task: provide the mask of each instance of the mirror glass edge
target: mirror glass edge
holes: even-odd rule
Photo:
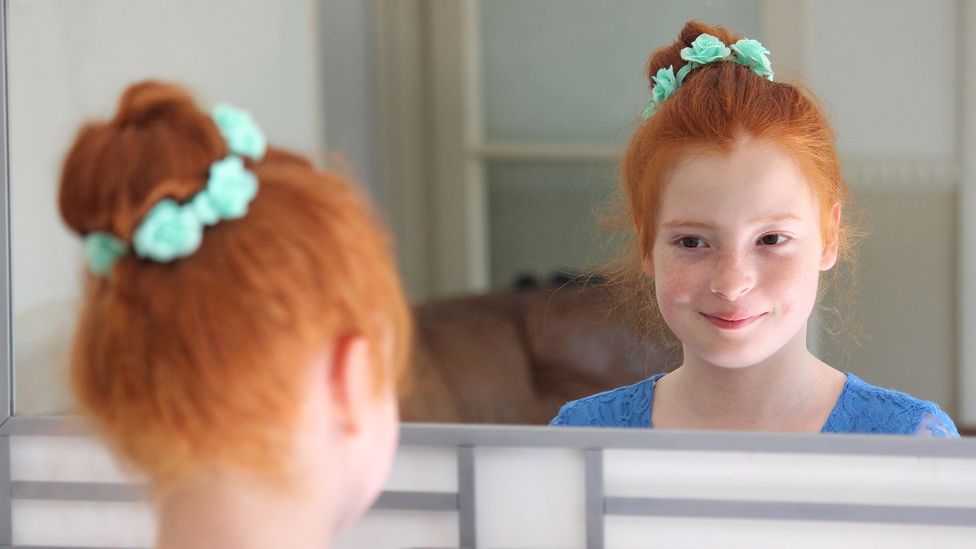
[[[13,415],[13,406],[14,400],[12,332],[11,320],[12,316],[11,257],[9,214],[10,201],[9,162],[9,143],[7,73],[7,38],[8,4],[7,0],[0,0],[0,156],[0,220],[0,288],[3,292],[3,306],[0,310],[0,371],[0,427]]]

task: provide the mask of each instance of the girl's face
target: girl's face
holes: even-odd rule
[[[708,153],[692,156],[676,168],[662,190],[651,257],[644,260],[644,272],[655,279],[657,301],[665,322],[682,342],[687,362],[690,354],[711,365],[728,368],[754,366],[773,355],[796,337],[805,338],[806,323],[815,303],[820,272],[831,268],[837,259],[836,245],[825,245],[822,238],[819,207],[816,196],[790,156],[772,142],[742,140],[730,154]],[[833,209],[833,222],[839,220],[839,206]]]

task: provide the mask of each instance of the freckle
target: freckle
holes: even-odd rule
[[[686,303],[690,301],[693,291],[695,280],[693,269],[685,265],[668,265],[665,272],[658,278],[659,290],[666,292],[667,300],[679,303]]]

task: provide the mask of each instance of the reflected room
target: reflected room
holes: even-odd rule
[[[77,124],[109,108],[105,100],[134,80],[149,77],[185,82],[200,95],[248,105],[263,120],[272,141],[350,173],[370,195],[394,233],[400,269],[417,319],[416,397],[405,397],[404,420],[431,422],[545,424],[564,402],[674,369],[682,359],[665,334],[649,334],[640,303],[625,308],[606,292],[603,277],[621,250],[616,228],[620,159],[649,96],[644,64],[653,46],[668,43],[688,19],[716,21],[745,35],[760,37],[773,53],[778,78],[808,86],[821,98],[835,130],[845,178],[852,189],[855,220],[861,234],[841,298],[823,296],[809,324],[808,345],[816,356],[863,379],[937,403],[964,428],[976,422],[976,395],[967,399],[965,282],[967,222],[960,207],[962,118],[956,113],[967,72],[957,45],[955,3],[940,3],[938,9],[897,4],[880,20],[872,5],[835,14],[833,3],[772,6],[762,2],[613,2],[603,7],[579,1],[558,9],[546,2],[475,1],[463,15],[451,3],[286,2],[277,8],[253,8],[253,26],[237,25],[233,35],[205,40],[221,11],[184,22],[176,9],[147,2],[13,2],[9,2],[9,87],[12,314],[16,414],[70,414],[65,368],[81,284],[80,249],[58,221],[55,196],[61,158]],[[885,55],[907,20],[941,56]],[[161,29],[138,50],[119,47],[144,31],[131,22],[167,18],[184,29],[178,37]],[[927,75],[907,86],[877,85],[924,58]],[[870,19],[888,37],[860,33]],[[846,51],[865,51],[869,64]]]

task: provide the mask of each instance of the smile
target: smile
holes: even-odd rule
[[[735,330],[743,328],[750,325],[768,314],[768,312],[750,316],[741,316],[733,314],[727,315],[723,314],[716,316],[700,313],[711,323],[720,328],[730,330]]]

